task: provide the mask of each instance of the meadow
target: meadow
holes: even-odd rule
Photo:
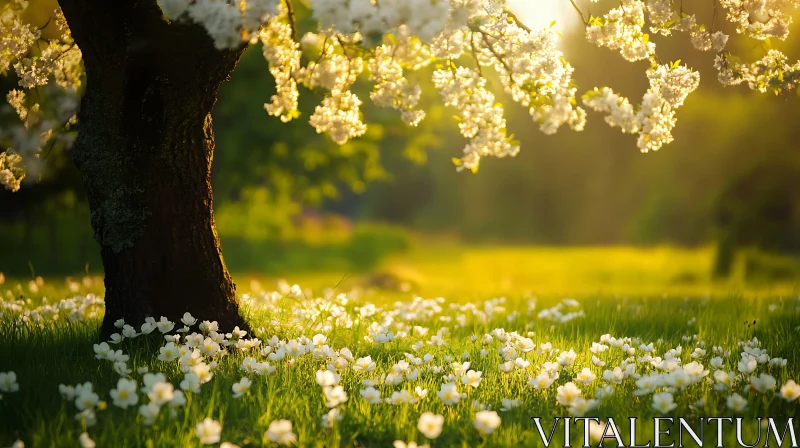
[[[601,423],[589,427],[595,446],[612,417],[627,446],[629,417],[640,417],[639,444],[653,438],[652,417],[683,417],[698,429],[704,416],[745,417],[744,442],[763,444],[769,429],[759,426],[755,417],[774,417],[780,423],[797,416],[800,393],[800,295],[793,281],[748,281],[742,273],[722,282],[709,277],[712,250],[605,248],[466,248],[453,245],[430,245],[388,261],[369,276],[344,272],[298,273],[283,280],[244,272],[236,276],[244,312],[252,327],[249,334],[217,332],[212,322],[168,321],[155,315],[150,322],[119,322],[119,334],[106,344],[97,339],[102,312],[102,279],[92,276],[70,279],[4,278],[0,290],[0,447],[116,446],[121,447],[273,446],[277,445],[390,447],[437,446],[543,446],[532,417],[542,417],[546,433],[557,416],[597,417]],[[584,445],[581,425],[572,432],[571,446]],[[724,431],[725,446],[737,446],[735,430]],[[712,447],[717,430],[707,427],[702,438]],[[564,434],[555,431],[556,446],[564,446]]]

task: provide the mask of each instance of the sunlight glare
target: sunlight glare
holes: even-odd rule
[[[567,28],[573,24],[574,15],[574,11],[572,11],[568,0],[508,0],[508,8],[517,15],[521,21],[531,28],[536,29],[546,28],[555,20],[556,22],[555,29],[560,32],[564,32]]]

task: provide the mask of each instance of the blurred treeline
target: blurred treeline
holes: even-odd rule
[[[600,114],[590,112],[586,130],[580,134],[564,130],[553,136],[541,135],[524,110],[503,101],[510,115],[509,126],[523,145],[516,159],[486,159],[477,175],[456,174],[447,160],[461,148],[456,142],[432,153],[428,164],[419,168],[394,157],[392,173],[403,173],[390,182],[378,185],[368,192],[365,216],[399,222],[418,229],[459,233],[466,241],[526,244],[585,245],[631,244],[646,245],[666,243],[684,246],[718,244],[715,272],[725,276],[731,268],[738,248],[795,255],[800,248],[800,99],[792,92],[779,97],[752,92],[745,87],[724,89],[717,81],[712,54],[694,51],[686,34],[666,37],[651,35],[663,63],[679,60],[702,73],[701,86],[679,111],[674,143],[655,153],[641,155],[635,147],[635,136],[625,135],[607,125]],[[579,30],[564,36],[563,51],[574,68],[579,94],[595,86],[609,86],[638,103],[648,86],[645,74],[649,63],[626,63],[617,53],[588,44]],[[794,33],[786,45],[739,40],[729,25],[721,29],[732,36],[728,48],[748,62],[762,58],[769,44],[797,59],[800,48]],[[720,7],[714,20],[713,2],[686,2],[686,9],[705,23],[724,23]],[[617,3],[608,1],[585,12],[600,14]],[[746,263],[756,273],[759,261],[768,259],[754,254]],[[448,128],[447,141],[457,141]]]
[[[572,245],[663,244],[690,246],[717,244],[720,249],[716,270],[725,275],[739,247],[791,254],[800,252],[800,131],[797,127],[800,101],[793,93],[778,97],[753,93],[744,87],[724,89],[717,84],[712,55],[692,51],[687,35],[667,38],[653,36],[663,61],[679,59],[702,72],[701,87],[679,111],[674,143],[653,154],[639,154],[633,137],[606,126],[600,114],[590,113],[586,130],[578,134],[565,129],[555,136],[543,136],[525,111],[499,95],[506,107],[510,128],[523,147],[516,159],[485,159],[478,174],[457,173],[450,158],[460,155],[464,142],[423,71],[415,76],[427,91],[422,101],[429,115],[418,129],[405,128],[394,112],[375,108],[368,100],[369,82],[360,84],[358,94],[366,100],[363,109],[370,128],[366,136],[341,147],[316,134],[306,121],[321,98],[319,93],[301,91],[301,118],[285,125],[262,109],[275,89],[259,46],[250,47],[222,92],[214,113],[217,146],[213,175],[217,224],[228,264],[233,270],[362,269],[372,266],[382,255],[408,246],[408,233],[457,236],[467,243]],[[87,263],[96,270],[100,265],[79,180],[65,147],[49,150],[43,172],[16,194],[0,191],[0,271],[28,273],[30,261],[37,273],[73,272]],[[588,45],[578,29],[564,36],[563,50],[575,69],[579,93],[605,84],[638,102],[647,87],[645,62],[630,64],[615,53]],[[749,60],[762,57],[764,47],[731,39],[731,48]],[[0,79],[0,94],[9,91],[17,82],[10,76]],[[16,119],[9,107],[3,106],[0,124]],[[710,21],[711,8],[697,9],[698,17]]]

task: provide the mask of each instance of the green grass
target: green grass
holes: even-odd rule
[[[4,394],[0,404],[0,446],[9,446],[18,438],[33,447],[78,446],[78,437],[85,429],[100,447],[199,447],[194,426],[208,416],[222,422],[222,439],[243,446],[269,446],[265,433],[272,420],[290,419],[300,446],[390,446],[396,439],[440,446],[542,446],[530,417],[542,416],[549,425],[553,416],[567,416],[566,409],[556,403],[556,388],[570,381],[585,366],[599,377],[589,386],[579,385],[585,398],[594,398],[604,370],[619,365],[625,357],[617,347],[597,355],[607,363],[603,369],[592,364],[589,348],[605,334],[654,343],[657,356],[680,345],[683,365],[693,361],[689,354],[704,341],[708,354],[699,360],[711,372],[712,345],[732,352],[720,369],[736,372],[741,342],[757,337],[770,357],[789,359],[787,367],[759,365],[755,373],[768,373],[777,379],[778,388],[789,379],[800,380],[800,303],[793,283],[749,285],[734,279],[727,283],[712,282],[704,273],[710,259],[710,251],[683,251],[672,249],[523,249],[489,248],[465,250],[443,247],[432,247],[387,263],[383,269],[404,280],[427,299],[443,295],[440,312],[431,312],[434,302],[412,305],[412,293],[364,288],[362,279],[331,272],[288,279],[316,288],[315,294],[254,301],[244,309],[259,339],[276,336],[284,340],[323,333],[332,349],[350,348],[355,358],[371,356],[378,366],[371,374],[344,369],[340,381],[350,399],[338,407],[343,417],[331,430],[323,427],[320,418],[327,410],[322,389],[315,381],[315,372],[328,363],[307,353],[292,364],[269,361],[278,369],[268,377],[240,371],[242,353],[221,357],[213,379],[189,398],[189,404],[171,417],[165,408],[153,426],[145,426],[137,410],[149,398],[141,393],[137,406],[123,410],[113,405],[109,393],[119,378],[109,361],[95,359],[92,344],[97,342],[98,317],[70,323],[66,316],[44,325],[19,324],[20,311],[10,310],[11,297],[31,299],[21,307],[34,310],[46,295],[51,303],[74,294],[60,281],[46,282],[31,292],[28,285],[9,279],[1,286],[6,302],[0,318],[0,372],[16,371],[21,390]],[[774,395],[744,392],[748,377],[739,377],[733,389],[748,400],[748,408],[738,413],[725,407],[730,391],[717,391],[705,380],[674,393],[677,408],[669,416],[745,416],[796,417],[799,406]],[[547,390],[536,390],[526,383],[546,361],[554,361],[558,353],[526,354],[530,367],[507,374],[497,369],[501,361],[497,339],[484,348],[479,339],[499,327],[530,337],[537,346],[547,342],[560,350],[574,349],[578,357]],[[385,399],[393,391],[421,386],[429,395],[414,405],[369,404],[360,396],[361,380],[387,373],[406,353],[434,355],[431,365],[444,367],[440,375],[421,365],[417,381],[377,387]],[[588,416],[611,417],[624,429],[628,418],[661,416],[651,409],[652,395],[634,396],[635,380],[627,379]],[[137,367],[163,373],[177,388],[183,377],[177,362],[166,363],[155,359],[163,340],[154,334],[124,341],[118,347],[130,356],[131,378],[143,382]],[[458,384],[466,399],[447,407],[436,395],[444,375],[453,372],[445,356],[459,360],[465,352],[473,370],[483,371],[483,381],[475,390]],[[97,411],[97,424],[87,429],[74,420],[75,405],[60,398],[57,385],[90,382],[108,407]],[[585,315],[565,323],[555,323],[536,317],[539,312],[556,304],[564,297],[577,298]],[[483,436],[473,427],[475,400],[497,411],[503,421],[495,433]],[[409,333],[386,344],[365,341],[370,324],[391,317],[394,331]],[[415,428],[423,411],[444,415],[444,430],[436,440],[428,440]],[[475,316],[469,304],[486,311],[486,301],[503,295],[507,301],[484,320]],[[232,399],[231,385],[245,375],[254,381],[248,395]],[[442,326],[449,329],[443,346],[426,345],[414,352],[412,344],[429,340]],[[78,287],[78,294],[102,293],[96,279]],[[521,406],[507,412],[498,411],[506,397],[521,400]],[[363,318],[359,309],[370,302],[383,310]],[[239,278],[240,291],[248,290],[253,278]],[[753,423],[745,431],[749,444],[756,439]],[[573,447],[582,444],[582,430],[575,429]],[[636,371],[644,375],[653,369],[641,362]],[[261,278],[259,287],[269,289],[273,279]],[[347,304],[334,298],[340,291],[348,294]],[[651,422],[639,430],[652,436]],[[690,407],[702,397],[705,408]],[[343,324],[345,314],[353,321],[349,328]],[[267,358],[255,352],[248,354],[261,361]],[[340,284],[332,293],[321,288]],[[429,329],[427,336],[420,336],[420,327]],[[714,432],[707,430],[706,439],[713,440]],[[529,301],[535,300],[535,310],[529,311]],[[463,326],[456,318],[465,314]]]

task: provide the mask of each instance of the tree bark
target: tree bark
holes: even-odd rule
[[[191,23],[168,23],[154,0],[59,0],[72,34],[83,55],[86,74],[86,88],[79,114],[79,133],[71,152],[86,187],[95,237],[100,244],[105,273],[106,307],[101,336],[118,331],[113,325],[118,318],[138,328],[145,318],[165,316],[175,322],[187,311],[197,318],[218,321],[222,329],[246,325],[240,316],[233,283],[222,258],[219,240],[214,226],[210,172],[214,146],[211,116],[219,85],[226,80],[244,49],[218,51],[204,29]]]

